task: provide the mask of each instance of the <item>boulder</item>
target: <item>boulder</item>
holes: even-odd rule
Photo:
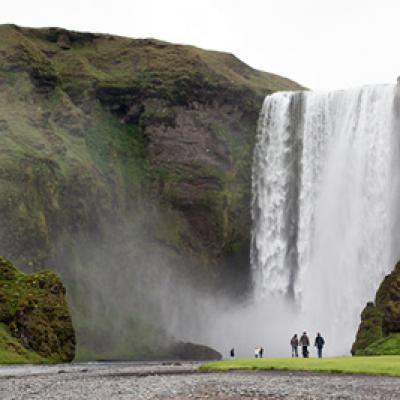
[[[67,362],[73,360],[75,353],[75,335],[65,295],[66,291],[58,276],[51,272],[43,272],[26,275],[20,272],[6,259],[0,256],[0,322],[8,327],[10,334],[19,340],[24,347],[53,362]]]
[[[222,355],[217,351],[209,347],[204,345],[187,342],[179,342],[174,345],[171,352],[172,356],[180,360],[204,361],[209,360],[218,360],[222,359]]]

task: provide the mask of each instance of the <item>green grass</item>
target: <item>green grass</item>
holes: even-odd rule
[[[385,337],[374,342],[368,346],[364,349],[358,351],[357,355],[364,356],[387,355],[399,355],[400,351],[400,333],[394,333]]]
[[[373,357],[347,357],[325,358],[321,359],[315,358],[304,359],[300,358],[296,359],[289,358],[261,359],[249,359],[229,360],[210,363],[205,364],[200,367],[200,372],[224,372],[234,370],[282,370],[337,373],[358,374],[377,375],[400,376],[400,356],[377,356]]]
[[[58,276],[52,272],[43,272],[31,274],[25,274],[17,270],[12,263],[0,256],[0,363],[37,363],[61,361],[70,361],[74,354],[73,329],[65,297],[65,290]],[[25,341],[19,339],[24,332]]]
[[[12,364],[43,363],[48,363],[53,362],[46,358],[42,357],[38,354],[32,351],[25,349],[22,345],[17,339],[12,336],[8,329],[4,324],[0,323],[0,364]]]

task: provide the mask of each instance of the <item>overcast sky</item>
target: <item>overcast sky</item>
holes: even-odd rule
[[[0,0],[0,23],[13,23],[24,26],[40,27],[45,26],[58,26],[74,30],[110,33],[132,37],[152,37],[172,42],[190,44],[204,48],[231,52],[253,67],[285,76],[313,89],[336,89],[357,86],[365,84],[394,82],[400,71],[400,0],[68,0],[64,1],[46,0]]]

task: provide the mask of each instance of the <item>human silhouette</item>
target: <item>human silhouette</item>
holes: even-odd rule
[[[308,337],[306,332],[303,332],[299,342],[300,346],[302,346],[302,354],[304,358],[308,358],[309,353],[308,352],[308,346],[310,346],[310,342],[309,337]]]
[[[298,352],[299,340],[297,334],[294,334],[294,335],[291,340],[290,343],[292,351],[292,357],[298,357]]]
[[[230,355],[231,359],[234,359],[235,357],[235,350],[233,347],[230,351]]]
[[[318,355],[319,358],[322,358],[322,350],[325,343],[325,341],[323,337],[322,337],[320,333],[317,333],[317,335],[315,339],[315,347],[317,347]]]

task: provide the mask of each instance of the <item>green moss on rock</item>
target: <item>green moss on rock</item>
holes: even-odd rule
[[[356,355],[361,356],[366,356],[389,355],[400,355],[400,333],[392,333],[377,340],[372,342],[368,346],[361,350],[357,351]]]
[[[354,343],[351,350],[353,355],[359,355],[400,354],[400,343],[399,339],[400,329],[400,261],[391,273],[385,277],[376,294],[375,303],[369,302],[366,306],[361,315],[361,323]]]
[[[0,323],[0,364],[23,364],[44,363],[48,363],[50,360],[47,358],[41,356],[37,353],[24,347],[19,340],[12,335],[7,325]]]
[[[74,358],[75,350],[75,335],[65,296],[65,289],[57,275],[52,272],[44,272],[27,275],[20,272],[6,258],[0,257],[0,322],[3,326],[3,333],[8,332],[19,341],[19,345],[28,350],[37,354],[37,360],[59,361],[61,362],[70,361]],[[11,345],[17,353],[28,354],[27,352],[21,352],[19,347]],[[7,351],[7,347],[1,350]]]

